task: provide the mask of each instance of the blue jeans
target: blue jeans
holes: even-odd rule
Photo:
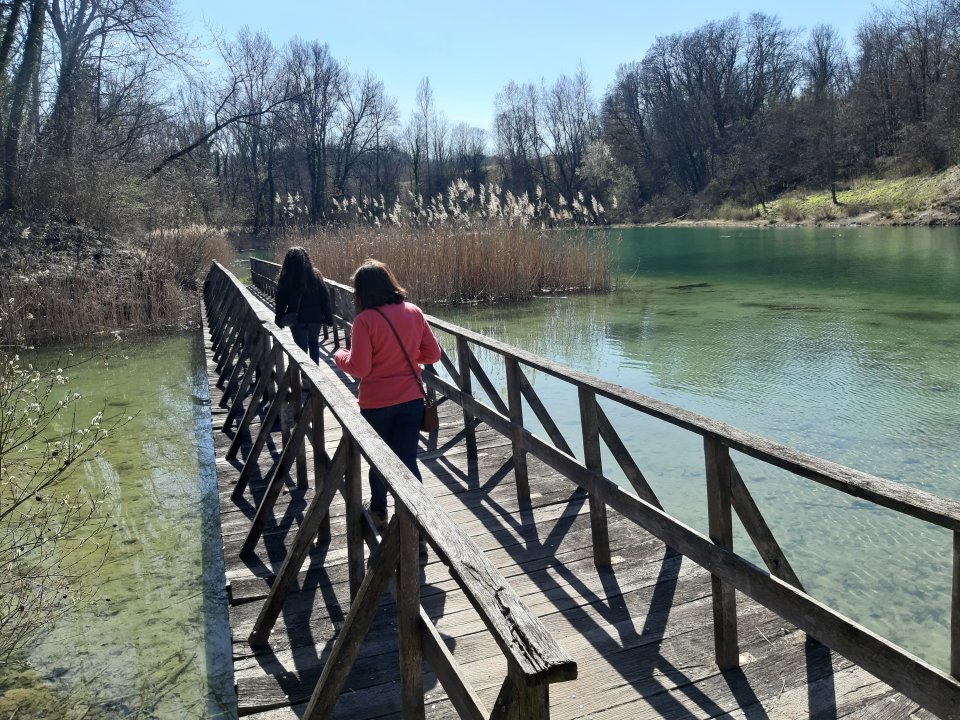
[[[361,414],[416,478],[422,482],[422,478],[417,465],[417,447],[424,408],[423,399],[417,399],[405,403],[379,408],[361,409]],[[387,506],[387,489],[381,475],[371,468],[369,475],[371,495],[370,510],[385,511]]]
[[[322,323],[303,323],[297,322],[292,324],[290,329],[294,340],[298,347],[307,352],[308,350],[310,358],[319,365],[320,349],[319,337],[322,327]]]

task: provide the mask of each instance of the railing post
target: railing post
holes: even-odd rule
[[[422,720],[425,715],[422,663],[422,641],[420,625],[419,532],[411,514],[404,507],[396,510],[399,526],[399,556],[396,593],[402,713],[404,720]]]
[[[330,464],[325,445],[324,420],[324,404],[318,388],[312,388],[310,396],[312,423],[310,440],[313,448],[313,459],[315,493],[320,493],[324,490],[323,485]],[[327,542],[331,540],[330,518],[328,512],[320,523],[317,535],[317,542]]]
[[[529,686],[525,683],[523,676],[512,670],[510,673],[514,688],[517,713],[516,717],[520,720],[550,720],[549,684],[545,684]]]
[[[457,335],[457,350],[459,371],[460,375],[459,382],[459,388],[464,395],[472,396],[472,388],[470,362],[470,350],[467,338]],[[463,411],[465,435],[467,446],[467,456],[472,459],[477,457],[476,435],[473,415],[466,409],[467,405],[464,401]]]
[[[522,443],[523,416],[520,374],[522,371],[517,360],[509,356],[504,356],[508,394],[508,400],[510,420],[513,425],[511,437],[512,447],[512,455],[518,500],[521,504],[530,502],[530,493],[526,453]]]
[[[351,437],[348,446],[347,466],[345,476],[345,492],[347,531],[348,573],[351,598],[351,603],[356,599],[365,575],[364,543],[362,529],[362,494],[361,459],[359,448]]]
[[[584,465],[598,475],[602,475],[602,465],[596,395],[593,391],[580,386],[578,390],[584,451]],[[599,567],[608,567],[611,563],[608,522],[604,498],[599,493],[599,484],[592,484],[589,491],[589,500],[591,527],[595,565]]]
[[[950,661],[950,672],[953,677],[960,679],[960,531],[953,531],[953,567],[951,613],[951,623],[950,628],[951,638]]]
[[[704,436],[704,451],[706,471],[709,536],[714,543],[727,550],[733,551],[732,513],[731,466],[728,447],[722,444],[716,437]],[[711,581],[712,588],[716,661],[719,668],[725,670],[739,667],[739,655],[735,588],[712,574]]]

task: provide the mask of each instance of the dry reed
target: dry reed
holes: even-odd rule
[[[588,207],[576,201],[574,211],[559,215],[544,203],[515,195],[488,184],[476,194],[464,181],[457,181],[443,194],[426,203],[414,195],[406,208],[397,201],[391,207],[382,198],[337,203],[337,223],[321,227],[288,225],[276,250],[278,262],[289,245],[306,246],[322,274],[332,279],[348,283],[354,270],[365,258],[375,258],[388,264],[409,292],[411,299],[422,304],[521,300],[546,292],[600,292],[610,288],[610,253],[606,238],[579,225],[550,226],[557,222],[572,223],[577,216],[587,218]]]
[[[228,261],[234,252],[222,232],[201,227],[151,233],[141,247],[131,248],[118,244],[105,250],[100,241],[95,252],[88,247],[68,253],[47,253],[38,267],[24,260],[24,265],[0,277],[0,342],[4,345],[32,345],[81,340],[103,333],[153,330],[188,325],[196,308],[198,285],[212,258]]]

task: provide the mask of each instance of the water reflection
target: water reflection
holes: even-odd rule
[[[781,230],[645,229],[624,232],[620,245],[622,275],[616,292],[608,296],[539,300],[517,308],[446,309],[445,318],[639,392],[721,420],[816,455],[947,496],[960,497],[954,480],[960,467],[960,341],[960,232],[954,229]],[[941,667],[947,667],[951,547],[950,535],[742,457],[736,459],[742,475],[807,588],[820,598]],[[669,512],[700,529],[706,528],[702,443],[688,434],[605,402],[603,406]],[[542,373],[527,373],[573,449],[580,451],[577,395]],[[497,359],[481,354],[482,362],[501,388],[506,387]],[[604,469],[612,478],[618,475],[614,460],[605,454]],[[737,547],[749,554],[749,541],[741,534]]]

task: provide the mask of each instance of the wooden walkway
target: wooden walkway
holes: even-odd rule
[[[441,431],[421,438],[420,466],[426,488],[453,522],[471,539],[576,665],[576,678],[551,685],[547,717],[560,718],[872,718],[932,718],[936,716],[742,594],[737,593],[738,665],[723,672],[717,668],[712,573],[674,551],[629,519],[607,508],[610,567],[596,565],[589,494],[531,455],[525,458],[530,501],[520,503],[515,473],[513,441],[478,420],[471,420],[475,433],[465,433],[463,409],[446,398],[440,402]],[[247,641],[316,489],[299,487],[294,467],[281,478],[282,488],[252,555],[239,558],[294,419],[277,423],[241,496],[233,491],[270,403],[262,399],[250,412],[254,419],[235,444],[236,424],[221,432],[229,407],[220,407],[224,370],[215,358],[209,327],[205,327],[212,410],[239,713],[265,719],[302,717],[351,605],[346,505],[338,494],[329,508],[330,539],[312,545],[277,619],[267,645],[255,648]],[[506,660],[471,601],[433,549],[420,564],[420,603],[475,693],[478,706],[491,709],[490,717],[509,716],[502,698],[504,677],[511,673]],[[395,587],[381,601],[334,707],[333,718],[401,718],[403,701]],[[427,661],[423,665],[424,715],[432,719],[459,716]],[[341,439],[335,422],[323,438],[327,457],[333,457]],[[309,443],[299,458],[305,468],[316,467]],[[331,366],[332,341],[327,341],[321,362]],[[230,446],[239,447],[237,458],[226,460]]]

